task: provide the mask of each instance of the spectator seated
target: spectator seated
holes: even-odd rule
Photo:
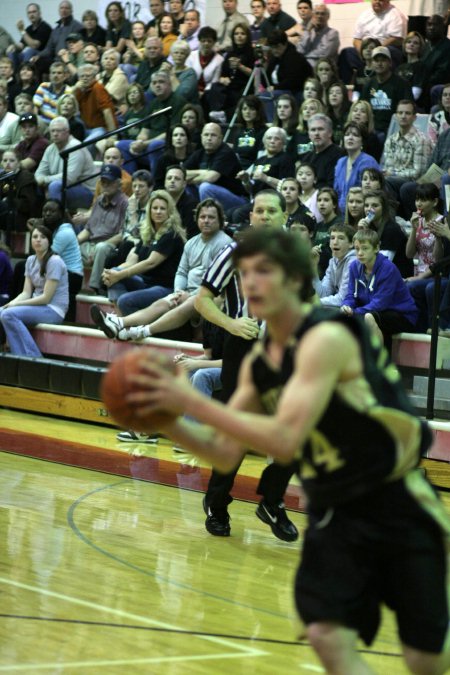
[[[379,136],[381,142],[385,139],[391,118],[395,111],[400,100],[413,100],[411,88],[405,81],[400,78],[393,72],[393,68],[390,50],[386,47],[378,47],[373,52],[373,60],[375,75],[367,80],[363,87],[361,94],[361,99],[370,102],[373,112],[375,130]]]
[[[262,96],[265,102],[269,102],[269,104],[266,108],[267,118],[272,121],[273,115],[273,111],[270,105],[271,100],[284,93],[290,93],[298,99],[303,88],[304,83],[307,78],[312,75],[312,70],[311,66],[303,55],[299,53],[289,41],[284,31],[274,30],[269,36],[267,41],[270,48],[270,54],[266,69],[270,85],[270,89]]]
[[[60,152],[78,146],[78,141],[71,136],[68,120],[63,117],[56,117],[49,125],[51,143],[46,149],[35,174],[36,181],[49,198],[61,200],[63,163]],[[87,208],[92,203],[94,187],[93,176],[95,172],[92,156],[86,148],[69,153],[68,161],[66,197],[69,209],[74,211],[78,208]]]
[[[78,241],[80,245],[84,267],[92,267],[90,281],[90,291],[96,294],[102,286],[101,278],[106,258],[121,241],[121,229],[125,214],[128,200],[121,190],[121,171],[119,167],[111,164],[104,164],[100,173],[100,178],[102,182],[102,194],[96,201],[92,209],[89,219],[84,228],[78,235]]]
[[[166,139],[167,121],[167,115],[159,115],[146,122],[146,126],[141,128],[135,141],[124,140],[118,141],[117,145],[122,153],[128,172],[134,172],[140,164],[142,168],[149,168],[154,175],[157,162],[163,151]],[[167,108],[171,108],[170,119],[172,123],[178,122],[181,110],[185,103],[185,99],[172,90],[170,75],[166,72],[160,71],[153,74],[151,80],[151,85],[154,97],[149,106],[148,110],[149,114],[155,113]]]
[[[414,126],[416,115],[414,101],[403,100],[398,103],[396,117],[400,129],[387,138],[384,148],[382,163],[388,192],[397,200],[401,200],[401,192],[402,186],[412,180],[417,180],[426,170],[431,155],[432,147],[430,138]]]
[[[353,47],[343,49],[339,56],[339,70],[343,81],[347,84],[351,84],[355,72],[363,70],[364,65],[361,59],[361,51],[362,41],[366,38],[374,38],[379,40],[382,46],[387,47],[396,66],[402,61],[401,45],[406,34],[407,19],[389,0],[372,0],[370,9],[363,11],[356,22],[353,41]]]
[[[120,340],[140,339],[183,326],[187,321],[198,320],[198,315],[194,307],[195,297],[199,289],[204,273],[214,258],[231,239],[222,230],[224,223],[224,213],[219,203],[209,199],[200,203],[196,210],[197,222],[200,233],[186,243],[174,281],[174,292],[159,300],[144,309],[122,317],[111,314],[105,315],[94,307],[92,316],[108,337],[116,337]],[[119,297],[119,308],[123,310]],[[145,304],[150,304],[151,300]]]
[[[330,16],[330,11],[328,5],[322,4],[316,4],[313,9],[311,19],[303,31],[297,44],[297,50],[304,55],[312,67],[316,65],[319,59],[326,57],[335,61],[338,55],[340,40],[338,31],[330,27],[328,23]]]
[[[225,211],[242,205],[247,201],[242,183],[236,177],[241,167],[235,154],[229,146],[223,142],[222,130],[218,124],[210,123],[205,125],[202,131],[201,141],[202,145],[200,149],[195,151],[184,163],[184,167],[187,171],[187,180],[190,185],[197,188],[200,200],[210,197],[219,201],[223,206]]]

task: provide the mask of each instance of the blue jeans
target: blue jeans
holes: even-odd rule
[[[288,90],[280,90],[276,89],[272,91],[266,91],[262,93],[258,94],[258,98],[262,101],[267,121],[271,123],[273,122],[275,109],[276,99],[282,95],[287,94],[294,96],[297,100],[301,98],[301,94]]]
[[[67,188],[66,193],[67,205],[71,210],[75,208],[88,208],[91,206],[93,199],[93,192],[89,189],[81,184],[76,186]],[[62,180],[55,180],[48,184],[48,199],[54,199],[61,200],[62,192]]]
[[[152,304],[158,300],[170,294],[174,289],[157,285],[149,287],[143,285],[140,290],[135,290],[130,292],[126,292],[118,297],[117,305],[122,316],[127,316],[135,312],[150,306]]]
[[[157,163],[163,153],[166,141],[163,139],[149,141],[146,149],[142,155],[135,155],[130,152],[130,146],[135,141],[123,140],[117,142],[117,146],[122,154],[124,161],[124,167],[127,172],[131,174],[138,170],[139,166],[147,168],[149,167],[152,175],[154,175]]]
[[[98,127],[96,128],[86,128],[86,135],[84,139],[84,142],[90,140],[92,140],[106,133],[107,133],[108,129],[105,127]]]
[[[221,203],[224,211],[244,205],[249,201],[245,196],[235,195],[230,191],[213,183],[203,182],[198,186],[200,201],[209,198],[215,199]]]
[[[12,62],[16,71],[20,68],[21,63],[29,60],[32,56],[37,55],[39,51],[30,47],[26,47],[20,52],[17,51],[7,54],[8,57]]]
[[[125,278],[109,287],[107,294],[109,299],[113,302],[116,303],[120,296],[132,291],[141,290],[148,287],[140,275],[134,275],[133,276]],[[117,270],[120,268],[114,267],[113,270]]]
[[[209,367],[211,368],[201,368],[191,372],[189,376],[192,386],[207,397],[210,398],[214,392],[220,390],[222,386],[221,383],[221,368]],[[194,417],[186,416],[184,417],[193,421],[196,421]]]
[[[428,278],[424,279],[418,279],[407,284],[408,289],[409,289],[419,311],[419,315],[416,327],[421,332],[426,332],[427,328],[431,327],[433,312],[434,288],[435,283],[434,278]],[[450,287],[447,280],[444,276],[441,281],[441,298],[439,310],[440,315],[439,328],[449,328],[450,321],[444,317],[448,315],[449,303],[448,291]]]
[[[133,83],[135,81],[138,68],[138,67],[132,64],[120,64],[119,66],[121,69],[126,75],[129,83]]]
[[[116,147],[120,150],[124,161],[123,162],[124,168],[129,174],[133,174],[138,168],[138,164],[137,162],[138,156],[130,154],[130,146],[133,141],[127,140],[121,140],[116,143]]]
[[[0,310],[0,322],[2,323],[10,349],[11,354],[35,357],[41,357],[42,355],[30,333],[27,326],[33,326],[39,323],[60,324],[65,320],[54,310],[47,305],[37,306],[13,306]]]

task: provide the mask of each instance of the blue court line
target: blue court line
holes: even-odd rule
[[[98,546],[79,530],[75,523],[75,512],[78,506],[94,494],[129,483],[131,479],[126,479],[115,484],[112,484],[98,488],[79,497],[70,507],[68,511],[67,518],[68,523],[74,534],[90,547],[99,553],[120,564],[139,573],[157,580],[187,591],[196,593],[202,596],[221,601],[230,605],[256,611],[268,615],[288,620],[292,620],[292,616],[257,607],[246,603],[242,603],[223,596],[205,591],[199,590],[189,585],[174,581],[169,578],[142,568],[121,558]]]

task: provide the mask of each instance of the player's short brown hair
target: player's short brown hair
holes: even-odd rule
[[[301,279],[303,283],[300,293],[301,300],[309,300],[313,293],[312,288],[313,272],[310,248],[300,237],[283,229],[250,228],[243,236],[233,253],[233,261],[237,267],[241,259],[254,256],[262,253],[282,268],[287,278]]]

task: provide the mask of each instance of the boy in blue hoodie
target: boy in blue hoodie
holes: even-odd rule
[[[357,259],[351,263],[349,271],[349,282],[348,291],[341,308],[342,312],[349,315],[357,314],[364,315],[365,321],[370,328],[383,342],[394,334],[402,332],[414,332],[418,316],[418,311],[410,292],[397,267],[385,256],[379,252],[379,237],[375,231],[364,229],[357,232],[353,238],[354,247]]]

